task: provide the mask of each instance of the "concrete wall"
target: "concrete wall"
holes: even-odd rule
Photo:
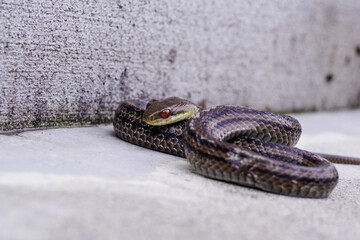
[[[87,1],[19,1],[1,0],[0,8],[0,131],[33,127],[104,122],[111,120],[113,111],[121,100],[131,98],[160,98],[174,95],[188,98],[204,105],[231,104],[245,104],[256,108],[284,111],[316,110],[360,106],[360,4],[358,0],[272,1],[195,0],[121,1],[109,0]]]

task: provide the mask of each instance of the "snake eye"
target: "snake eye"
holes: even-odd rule
[[[165,119],[169,117],[170,115],[170,110],[168,109],[166,109],[161,112],[161,117]]]

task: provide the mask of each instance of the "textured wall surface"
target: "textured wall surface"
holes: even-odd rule
[[[131,98],[158,98],[175,95],[188,98],[204,105],[231,104],[245,104],[256,108],[283,111],[315,110],[345,107],[360,106],[360,25],[359,21],[360,3],[356,0],[338,0],[292,1],[286,4],[283,0],[267,1],[198,0],[118,1],[111,0],[85,1],[12,1],[0,0],[0,131],[20,128],[103,122],[111,119],[113,111],[121,100]]]

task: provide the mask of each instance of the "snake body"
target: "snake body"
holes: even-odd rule
[[[183,139],[183,132],[187,122],[179,122],[175,124],[157,127],[146,124],[142,119],[147,104],[148,103],[140,100],[128,100],[120,104],[115,113],[114,120],[114,130],[116,135],[120,138],[131,143],[154,150],[160,151],[181,157],[185,157]]]
[[[260,111],[245,107],[227,106],[218,106],[199,112],[189,120],[162,126],[151,126],[143,121],[143,115],[149,105],[146,101],[138,100],[123,101],[115,112],[114,121],[114,130],[117,136],[122,139],[140,146],[182,157],[186,157],[197,173],[207,177],[251,187],[274,193],[300,197],[323,198],[329,195],[338,182],[338,174],[334,165],[323,157],[313,153],[293,147],[297,142],[301,133],[301,126],[297,120],[289,116]]]

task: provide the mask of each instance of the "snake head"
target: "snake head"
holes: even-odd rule
[[[187,100],[176,97],[172,97],[157,101],[152,99],[147,105],[147,107],[143,115],[143,121],[150,125],[156,126],[160,126],[172,124],[181,121],[190,119],[194,115],[199,111],[199,107],[193,103]]]

